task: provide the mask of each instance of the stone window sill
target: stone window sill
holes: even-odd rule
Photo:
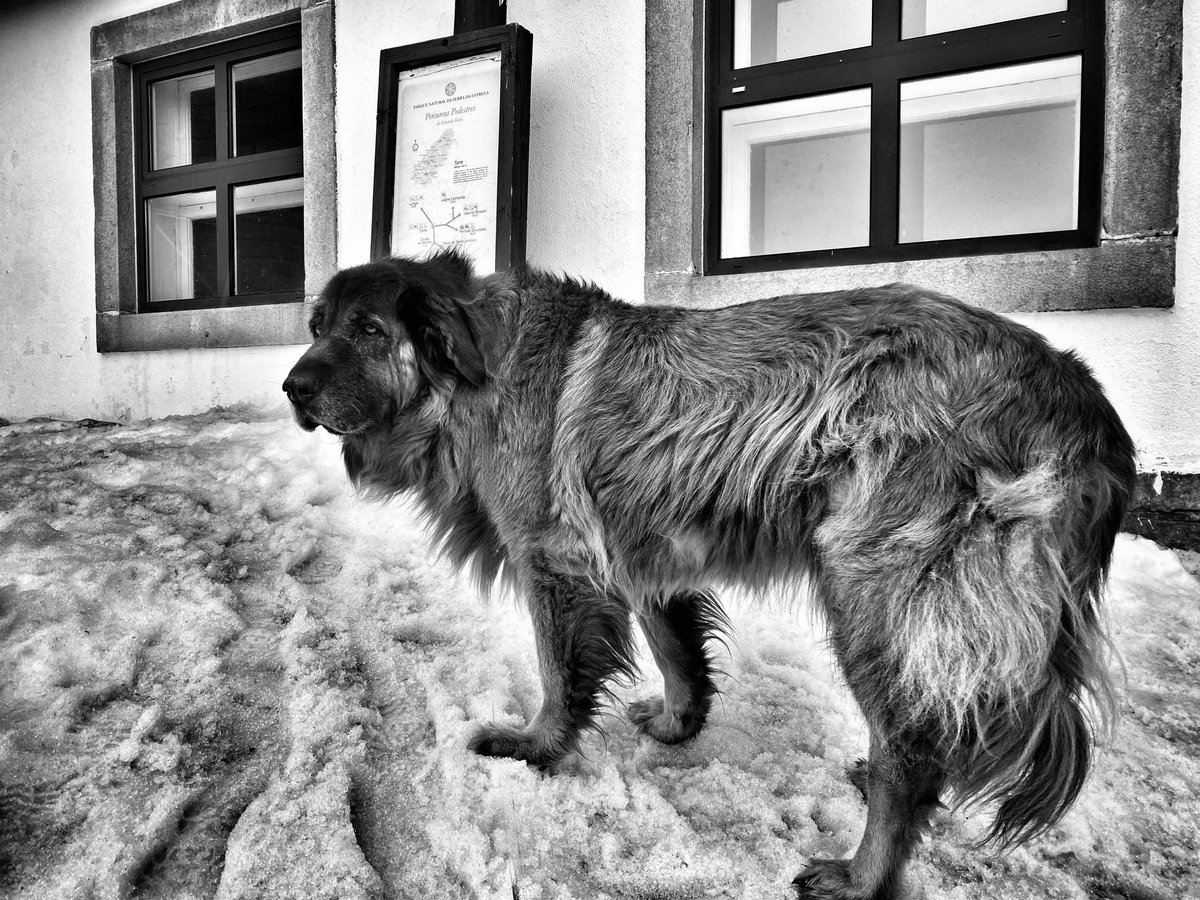
[[[299,303],[135,314],[131,313],[107,312],[97,314],[97,348],[99,352],[149,351],[198,348],[205,349],[296,344],[305,344],[311,340],[306,325],[312,304]]]

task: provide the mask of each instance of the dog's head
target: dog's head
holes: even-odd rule
[[[430,390],[464,381],[480,386],[487,376],[481,340],[468,307],[475,285],[470,262],[456,251],[444,251],[424,260],[390,258],[341,271],[332,278],[321,295],[309,323],[314,342],[292,369],[283,384],[300,427],[311,431],[319,425],[340,436],[362,435],[393,423]]]

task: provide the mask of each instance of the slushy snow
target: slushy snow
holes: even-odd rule
[[[473,727],[486,720],[525,722],[541,699],[531,629],[520,603],[503,596],[485,599],[435,557],[412,507],[357,500],[348,488],[334,438],[246,408],[114,428],[35,420],[0,430],[0,898],[114,898],[563,898],[788,898],[788,883],[809,857],[851,854],[865,825],[865,807],[843,770],[866,751],[866,732],[810,614],[800,605],[730,600],[736,633],[721,657],[723,692],[703,733],[670,749],[638,736],[622,714],[625,702],[659,693],[662,681],[642,646],[643,681],[615,689],[617,702],[576,756],[550,776],[516,761],[479,758],[465,749]],[[1173,553],[1125,535],[1118,542],[1107,605],[1124,668],[1121,719],[1078,804],[1050,835],[1004,856],[971,849],[989,822],[989,809],[941,812],[910,870],[914,894],[935,900],[1200,897],[1200,587]]]

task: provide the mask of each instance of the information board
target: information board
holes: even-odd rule
[[[518,25],[508,25],[382,52],[372,237],[372,257],[391,255],[423,257],[440,249],[455,248],[471,258],[479,274],[507,268],[524,261],[526,177],[528,149],[528,73],[532,36]]]
[[[455,247],[473,259],[478,271],[491,272],[496,266],[497,176],[501,74],[501,53],[497,51],[398,73],[398,126],[390,251],[396,255],[420,256],[445,247]]]

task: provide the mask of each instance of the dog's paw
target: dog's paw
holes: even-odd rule
[[[882,900],[885,895],[874,893],[865,893],[854,888],[851,883],[848,860],[816,859],[793,880],[792,884],[797,893],[798,900],[864,900],[878,897]]]
[[[570,750],[562,741],[553,740],[545,732],[527,728],[520,728],[496,724],[487,724],[478,728],[468,742],[468,749],[478,755],[510,758],[524,761],[540,768],[549,768],[562,759]]]
[[[704,717],[690,713],[679,715],[666,711],[663,698],[652,699],[635,701],[628,706],[627,713],[630,720],[640,733],[646,734],[658,741],[667,744],[676,744],[691,738],[700,730],[704,723]]]
[[[868,793],[867,780],[868,764],[866,759],[860,758],[853,765],[846,768],[846,772],[848,779],[853,786],[857,788],[865,803],[868,801]]]

